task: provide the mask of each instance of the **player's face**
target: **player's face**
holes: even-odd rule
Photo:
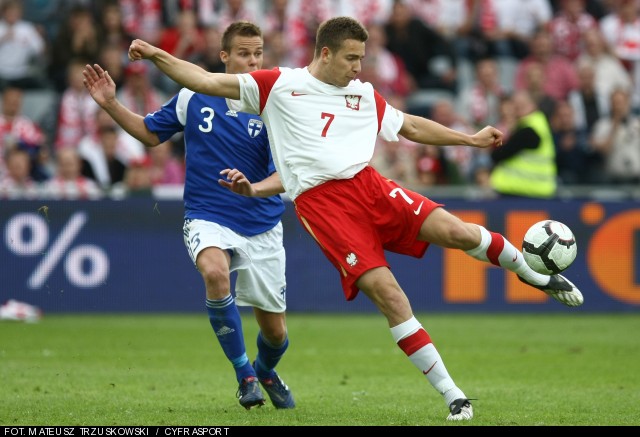
[[[328,82],[336,86],[343,87],[348,85],[350,81],[355,79],[362,69],[361,62],[365,54],[365,43],[355,40],[349,39],[344,41],[341,48],[337,52],[328,54],[327,74]]]
[[[232,41],[230,54],[224,51],[221,52],[221,59],[226,66],[226,72],[231,74],[246,73],[257,70],[262,68],[263,58],[263,40],[259,37],[251,37],[235,36]]]

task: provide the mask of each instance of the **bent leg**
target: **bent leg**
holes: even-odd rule
[[[469,255],[481,261],[488,262],[511,271],[534,285],[543,285],[548,284],[550,279],[548,275],[540,274],[534,271],[527,265],[521,252],[502,235],[488,230],[477,224],[464,222],[460,219],[443,208],[437,208],[425,220],[420,230],[419,239],[433,243],[445,248],[460,249],[464,251]]]

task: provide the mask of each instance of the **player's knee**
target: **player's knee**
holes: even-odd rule
[[[201,268],[201,272],[206,285],[207,292],[228,294],[230,283],[229,275],[225,269],[220,268],[215,265],[211,265],[202,270]]]
[[[385,316],[406,312],[406,309],[410,306],[407,298],[403,291],[398,286],[392,285],[385,285],[379,284],[379,287],[374,287],[368,295],[373,302]]]
[[[272,327],[270,329],[261,331],[264,338],[268,343],[276,347],[279,347],[284,344],[287,338],[287,332],[286,327],[282,326]]]
[[[476,238],[470,225],[463,222],[449,224],[450,225],[447,230],[447,247],[452,248],[465,250],[469,250],[477,246]]]

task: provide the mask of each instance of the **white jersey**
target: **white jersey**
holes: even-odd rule
[[[355,80],[345,87],[339,87],[325,83],[313,77],[306,68],[282,68],[263,70],[239,75],[242,111],[260,114],[267,128],[274,162],[288,196],[292,200],[304,191],[330,180],[351,178],[368,165],[373,155],[377,134],[389,141],[398,141],[397,134],[403,124],[404,114],[392,107],[373,88],[371,84]]]

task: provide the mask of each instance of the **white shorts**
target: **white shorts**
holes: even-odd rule
[[[196,260],[198,255],[204,248],[215,247],[228,251],[231,255],[230,272],[237,271],[237,275],[235,287],[235,296],[236,304],[240,306],[253,306],[268,312],[281,313],[286,310],[286,284],[285,271],[286,259],[283,244],[283,231],[281,221],[269,231],[250,237],[244,236],[216,223],[203,220],[185,220],[183,227],[184,242],[194,264],[197,269]]]

